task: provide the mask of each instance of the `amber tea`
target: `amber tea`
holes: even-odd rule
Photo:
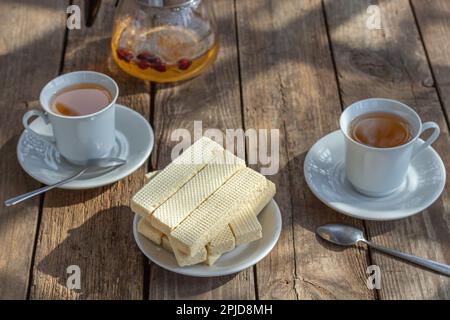
[[[213,63],[217,55],[219,46],[212,31],[205,36],[201,36],[193,30],[177,26],[171,26],[167,25],[158,27],[153,27],[146,30],[140,30],[141,34],[137,37],[131,36],[134,30],[128,21],[124,21],[118,28],[113,36],[112,45],[113,55],[115,60],[124,71],[138,78],[158,82],[173,82],[185,80],[196,76]],[[197,24],[200,25],[207,23],[195,16],[191,19],[198,19]]]
[[[111,93],[107,89],[100,85],[93,83],[81,83],[66,87],[55,94],[50,103],[52,110],[56,113],[66,116],[83,116],[93,114],[105,108],[111,103],[112,99]]]
[[[349,133],[352,139],[360,143],[371,147],[382,148],[390,148],[403,145],[409,142],[412,138],[411,127],[409,123],[402,117],[392,113],[384,112],[377,112],[375,113],[368,113],[360,116],[353,120],[350,126]]]

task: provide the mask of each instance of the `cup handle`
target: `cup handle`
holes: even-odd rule
[[[423,151],[437,140],[440,134],[440,129],[438,125],[434,122],[427,122],[423,124],[422,129],[421,135],[426,131],[430,129],[433,129],[434,131],[430,137],[425,141],[425,143],[415,149],[413,154],[413,158]]]
[[[43,112],[36,110],[33,109],[26,112],[23,117],[22,121],[23,125],[27,131],[36,137],[40,139],[46,140],[46,141],[51,143],[55,143],[56,139],[52,136],[45,136],[40,134],[36,132],[31,128],[30,129],[29,122],[30,118],[35,117],[33,116],[40,117],[44,120],[45,124],[49,124],[49,120],[48,115]]]

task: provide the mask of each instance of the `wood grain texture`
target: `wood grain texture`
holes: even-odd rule
[[[142,186],[147,166],[143,166],[132,175],[110,186],[84,191],[66,191],[60,190],[52,191],[45,195],[44,207],[36,252],[36,258],[33,274],[33,285],[30,298],[37,299],[143,299],[144,259],[133,239],[132,230],[133,214],[128,206],[130,197]],[[145,118],[149,119],[150,107],[149,86],[145,83],[127,76],[120,72],[111,60],[110,40],[116,1],[103,1],[97,20],[92,28],[69,32],[63,72],[78,70],[94,70],[111,75],[118,83],[120,90],[120,102],[141,113]],[[66,287],[67,277],[66,268],[71,265],[78,265],[81,270],[81,290],[71,290]],[[76,4],[83,5],[78,0]]]
[[[447,125],[434,87],[426,85],[432,77],[408,0],[388,1],[376,1],[381,11],[382,28],[378,30],[369,30],[366,26],[367,16],[366,9],[374,1],[356,0],[325,0],[325,6],[339,79],[339,84],[344,105],[348,105],[357,100],[372,97],[383,97],[397,99],[411,106],[420,114],[424,121],[435,121],[440,125],[442,132],[440,139],[433,146],[441,156],[448,172],[450,160],[449,146],[450,140]],[[443,195],[434,205],[422,213],[410,218],[393,222],[367,222],[367,228],[370,239],[377,243],[445,263],[450,263],[449,230],[450,213],[448,209],[449,191],[448,183]],[[374,252],[371,260],[382,269],[382,288],[379,292],[380,299],[449,299],[450,279],[396,260],[378,253]]]
[[[21,122],[21,117],[29,108],[37,106],[36,101],[39,95],[40,89],[50,79],[58,73],[64,38],[64,29],[58,27],[58,23],[65,23],[65,11],[68,1],[50,1],[39,1],[39,5],[27,4],[19,4],[14,1],[4,1],[0,3],[0,19],[2,28],[0,28],[0,137],[0,295],[0,299],[26,299],[39,211],[39,197],[10,208],[4,207],[3,203],[6,199],[39,187],[39,183],[35,181],[22,170],[17,162],[16,149],[18,139],[23,129]]]
[[[172,148],[177,142],[170,137],[174,129],[185,128],[192,133],[194,120],[202,120],[203,128],[280,129],[280,173],[269,178],[277,184],[277,200],[283,215],[283,232],[278,244],[271,254],[256,266],[234,276],[200,279],[175,275],[150,263],[150,279],[144,275],[148,262],[139,251],[133,240],[131,227],[133,214],[128,207],[129,197],[142,186],[145,166],[129,177],[111,186],[87,191],[53,191],[45,195],[34,263],[31,267],[39,210],[39,198],[9,209],[0,207],[0,298],[24,299],[31,281],[30,298],[35,299],[141,299],[148,295],[150,299],[374,299],[449,299],[450,280],[375,252],[370,255],[363,248],[342,250],[316,239],[313,229],[324,223],[343,222],[366,228],[369,238],[374,242],[450,264],[449,226],[450,218],[449,186],[435,204],[421,214],[405,220],[384,223],[355,221],[339,215],[322,204],[309,191],[303,178],[303,163],[306,151],[322,136],[338,128],[338,117],[342,106],[367,97],[384,97],[398,99],[414,107],[424,119],[438,122],[443,133],[434,147],[450,170],[449,132],[442,107],[450,114],[449,59],[450,4],[445,0],[301,0],[272,0],[246,1],[214,0],[222,46],[218,61],[206,73],[191,81],[172,86],[157,86],[154,116],[157,146],[152,158],[152,167],[161,169],[170,162]],[[57,75],[63,57],[63,72],[87,69],[106,73],[117,79],[121,92],[121,102],[140,112],[146,118],[150,117],[150,84],[131,78],[119,71],[111,59],[110,46],[115,0],[104,1],[98,18],[91,29],[69,31],[65,54],[63,50],[67,1],[21,1],[5,0],[0,3],[0,33],[0,147],[0,201],[40,186],[24,173],[17,163],[15,149],[21,129],[20,118],[27,109],[38,106],[37,99],[43,85]],[[377,293],[366,288],[366,266],[371,263],[381,266],[383,287]],[[82,290],[66,289],[66,267],[77,264],[81,269]],[[380,5],[382,30],[370,30],[366,27],[368,5]],[[83,7],[83,1],[77,0],[73,3]]]
[[[226,128],[233,129],[242,128],[237,55],[235,32],[234,9],[231,1],[223,0],[210,1],[213,6],[218,20],[220,43],[221,47],[218,59],[208,71],[193,80],[176,85],[158,86],[155,103],[155,124],[157,147],[157,157],[153,157],[154,168],[162,169],[171,161],[172,148],[179,142],[173,140],[180,137],[171,138],[172,132],[176,129],[186,128],[193,136],[194,121],[202,121],[203,129],[215,128],[224,133]],[[149,295],[149,299],[251,299],[255,298],[253,270],[250,268],[234,276],[204,279],[185,277],[166,271],[151,263]]]
[[[320,137],[337,129],[339,115],[341,110],[321,2],[313,0],[303,1],[290,0],[276,1],[265,0],[261,1],[236,1],[244,110],[245,128],[268,129],[280,129],[280,172],[271,178],[277,185],[276,200],[282,210],[283,228],[280,240],[270,255],[257,265],[257,280],[259,299],[373,299],[374,295],[365,286],[367,259],[366,252],[357,249],[340,250],[316,239],[315,229],[322,224],[334,222],[344,222],[363,227],[360,222],[346,218],[327,208],[309,191],[303,176],[303,161],[308,150]]]
[[[430,87],[435,86],[437,89],[446,112],[447,118],[450,113],[450,40],[448,36],[450,33],[450,2],[443,0],[427,0],[419,1],[413,0],[411,3],[417,20],[416,22],[421,33],[422,39],[428,56],[431,69],[433,72],[434,78],[427,79],[424,85]]]

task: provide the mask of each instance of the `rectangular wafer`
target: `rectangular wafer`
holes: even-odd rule
[[[207,258],[205,262],[207,265],[211,266],[222,256],[221,254],[213,255],[208,254]]]
[[[158,245],[161,245],[161,238],[163,237],[163,233],[156,229],[151,226],[150,222],[143,218],[142,217],[138,223],[138,232],[140,233],[153,242]]]
[[[148,216],[175,193],[185,184],[200,171],[212,160],[223,153],[223,148],[212,140],[207,138],[201,138],[184,152],[164,169],[156,175],[140,190],[133,196],[130,206],[134,212],[144,217]]]
[[[235,238],[231,229],[227,224],[223,229],[219,231],[217,235],[207,244],[208,255],[221,255],[234,249],[235,247]]]
[[[233,175],[241,169],[245,167],[245,162],[241,160],[236,164],[225,164],[221,163],[222,159],[216,157],[205,168],[200,171],[190,180],[185,184],[171,197],[157,208],[149,218],[152,225],[163,233],[168,234],[178,226],[193,211]],[[229,153],[229,155],[234,156]]]
[[[224,253],[233,249],[234,247],[234,238],[228,226],[225,229],[226,231],[219,233],[215,240],[211,240],[213,249],[214,255],[212,255],[206,250],[201,250],[195,257],[190,257],[178,251],[174,251],[167,236],[163,234],[158,230],[150,225],[145,219],[141,219],[138,224],[138,231],[147,238],[156,244],[159,245],[166,250],[174,254],[176,259],[180,266],[185,266],[195,264],[206,261],[210,266]],[[205,251],[207,255],[207,260],[205,257]],[[228,237],[233,237],[232,240]]]
[[[169,240],[166,235],[163,235],[162,239],[161,240],[161,246],[166,250],[173,253],[173,250],[170,244]]]
[[[237,213],[234,218],[230,222],[229,227],[230,227],[235,237],[235,246],[247,243],[260,239],[262,236],[262,228],[256,216],[262,211],[257,208],[256,207],[255,211],[249,210],[245,208],[242,212]],[[154,172],[146,173],[145,178],[147,182],[158,172]]]
[[[245,168],[233,176],[194,211],[179,225],[169,234],[169,239],[173,247],[190,256],[194,255],[201,249],[222,229],[231,221],[235,214],[245,207],[255,208],[267,204],[273,196],[275,192],[275,186],[263,176],[257,172],[249,168]]]
[[[243,207],[234,217],[231,221],[229,225],[235,237],[236,246],[254,241],[260,239],[262,236],[262,227],[257,218],[257,214],[263,209],[266,204],[262,203],[253,207]]]
[[[179,266],[183,267],[184,266],[188,266],[197,264],[206,261],[208,255],[207,252],[206,248],[204,247],[197,251],[193,256],[187,255],[178,250],[177,248],[173,246],[170,239],[169,240],[170,246],[173,252]]]

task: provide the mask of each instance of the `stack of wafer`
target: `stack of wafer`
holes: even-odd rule
[[[232,250],[237,246],[257,240],[262,237],[262,229],[257,216],[273,197],[275,193],[275,185],[262,175],[246,166],[243,160],[235,156],[210,139],[204,137],[200,139],[164,169],[158,172],[147,174],[145,186],[132,197],[131,209],[141,217],[138,226],[138,232],[156,244],[173,253],[178,263],[181,267],[203,263],[213,265],[223,254]]]

